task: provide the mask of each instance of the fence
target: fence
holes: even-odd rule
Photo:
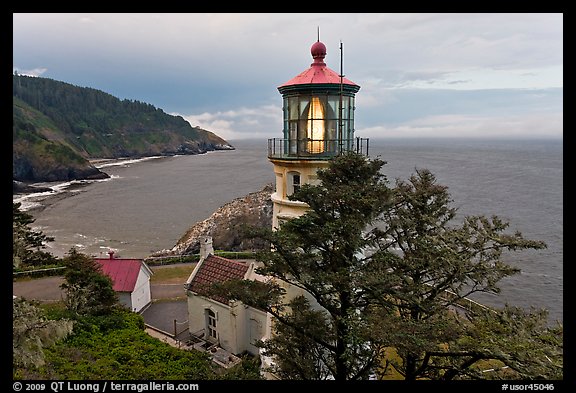
[[[64,267],[52,267],[54,268],[49,268],[30,270],[21,271],[13,272],[13,277],[20,277],[31,276],[38,277],[58,275],[64,272],[61,271],[66,268]]]
[[[199,254],[194,254],[190,255],[184,256],[179,255],[173,256],[169,256],[149,257],[144,259],[144,261],[147,265],[152,266],[175,264],[186,263],[191,263],[198,262],[200,257]],[[256,253],[247,251],[234,252],[230,251],[217,251],[213,254],[228,259],[254,259]]]

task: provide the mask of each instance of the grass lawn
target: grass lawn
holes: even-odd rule
[[[185,265],[164,266],[160,267],[152,267],[151,269],[154,273],[151,277],[151,284],[158,284],[185,283],[188,278],[192,272],[196,264],[187,264]]]

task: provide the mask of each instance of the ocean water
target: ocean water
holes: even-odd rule
[[[190,226],[209,217],[214,210],[233,199],[257,190],[274,181],[272,165],[267,159],[267,140],[239,140],[231,142],[237,150],[212,152],[202,155],[169,157],[103,162],[98,165],[112,178],[97,181],[44,184],[54,188],[54,192],[30,196],[15,195],[13,199],[20,202],[35,218],[34,226],[55,239],[48,250],[60,257],[74,247],[85,253],[105,257],[110,248],[123,257],[143,258],[158,250],[171,249]],[[507,253],[503,259],[521,269],[521,273],[500,281],[502,292],[498,295],[476,295],[474,299],[491,306],[501,306],[506,303],[527,308],[547,308],[551,321],[563,319],[563,140],[539,140],[371,139],[369,154],[387,161],[382,169],[392,186],[396,178],[405,180],[419,168],[426,168],[434,173],[439,184],[447,186],[458,213],[455,223],[460,223],[466,215],[498,216],[510,223],[509,232],[519,231],[527,238],[547,242],[547,249]]]

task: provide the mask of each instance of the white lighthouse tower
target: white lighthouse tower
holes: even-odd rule
[[[289,199],[290,195],[300,186],[307,183],[314,184],[317,180],[316,173],[318,169],[327,167],[330,159],[345,152],[352,151],[368,155],[368,139],[354,138],[354,124],[355,94],[361,87],[343,76],[342,70],[339,74],[327,67],[324,61],[326,54],[326,46],[318,40],[311,47],[313,62],[308,69],[278,87],[283,99],[283,138],[268,139],[268,158],[274,166],[276,191],[271,195],[274,207],[273,212],[272,228],[277,229],[285,220],[303,215],[308,208],[306,203]]]

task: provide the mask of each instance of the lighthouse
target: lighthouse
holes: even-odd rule
[[[283,137],[268,139],[268,159],[274,165],[275,181],[275,191],[271,196],[273,203],[273,212],[272,229],[277,229],[284,221],[304,214],[308,208],[307,203],[288,199],[302,184],[317,184],[317,171],[328,166],[330,159],[344,153],[353,151],[364,155],[368,154],[368,139],[354,137],[354,126],[355,95],[361,87],[343,76],[341,59],[340,74],[332,70],[325,64],[326,47],[319,39],[310,48],[313,61],[309,68],[278,87],[283,100]],[[342,44],[340,50],[342,55]]]

